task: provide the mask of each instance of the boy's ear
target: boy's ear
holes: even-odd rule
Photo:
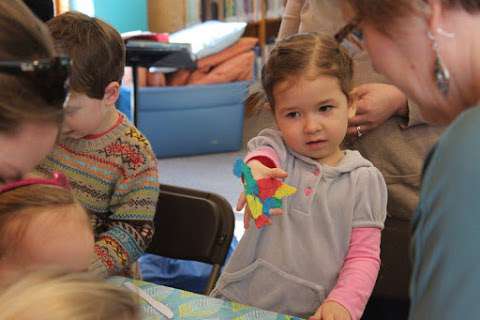
[[[103,100],[106,105],[114,105],[118,99],[119,98],[120,90],[120,86],[119,82],[115,81],[111,81],[105,88]]]

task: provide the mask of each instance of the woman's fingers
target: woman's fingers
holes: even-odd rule
[[[367,86],[361,85],[360,85],[356,87],[350,92],[350,97],[355,100],[356,99],[361,99],[362,97],[370,92],[370,90]]]
[[[367,125],[371,123],[370,122],[367,115],[355,115],[355,116],[351,118],[348,122],[348,125],[352,127],[355,126],[363,125]]]

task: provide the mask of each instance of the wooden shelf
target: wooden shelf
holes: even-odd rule
[[[259,43],[260,47],[264,48],[269,40],[270,39],[276,37],[280,28],[281,18],[275,19],[266,19],[262,22],[263,21],[257,21],[248,23],[245,31],[244,36],[255,37],[259,38]],[[263,34],[261,33],[263,29]]]
[[[279,18],[269,18],[264,20],[266,24],[276,24],[281,22],[281,17],[277,17]],[[248,25],[254,25],[252,26],[258,25],[262,22],[260,21],[250,21],[249,20]]]

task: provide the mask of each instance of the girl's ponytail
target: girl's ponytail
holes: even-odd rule
[[[250,117],[254,116],[258,114],[263,110],[269,107],[269,104],[267,96],[261,85],[257,84],[250,87],[249,94],[245,101],[245,113],[246,117]]]

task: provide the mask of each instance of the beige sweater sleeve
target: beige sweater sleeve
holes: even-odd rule
[[[416,103],[409,99],[408,102],[408,113],[409,111],[408,118],[408,127],[410,127],[426,123],[421,114],[418,106]]]
[[[290,35],[297,33],[299,29],[301,17],[301,12],[304,5],[305,0],[288,0],[285,8],[281,23],[280,28],[277,39],[280,40]]]

